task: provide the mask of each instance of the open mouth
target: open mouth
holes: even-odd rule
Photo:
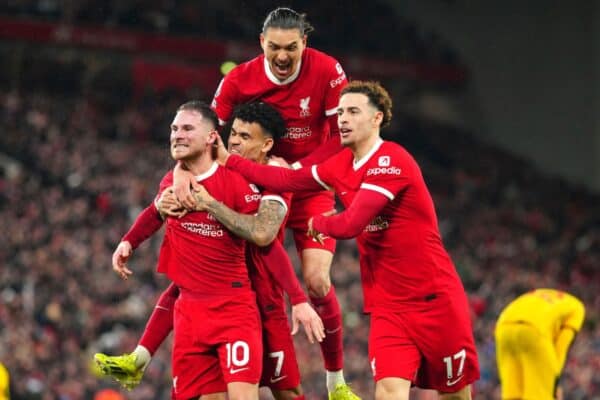
[[[273,65],[275,74],[279,76],[286,76],[290,74],[291,74],[292,64],[291,62],[282,63],[276,62],[274,62]]]
[[[347,128],[341,128],[340,131],[340,135],[341,137],[345,137],[349,136],[352,131],[351,129]]]

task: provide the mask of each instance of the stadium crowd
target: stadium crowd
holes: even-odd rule
[[[247,1],[213,0],[199,2],[191,0],[156,0],[152,1],[124,0],[103,1],[99,0],[73,1],[43,0],[15,0],[0,3],[0,14],[85,26],[99,26],[174,35],[192,35],[204,38],[239,40],[255,40],[261,30],[255,21],[260,21],[269,10],[282,4],[272,0]],[[433,64],[456,65],[459,61],[454,50],[436,33],[421,30],[418,24],[400,15],[385,1],[355,2],[346,3],[306,0],[286,2],[287,6],[307,12],[318,33],[311,38],[311,45],[323,50],[339,52],[340,47],[347,53],[356,52],[386,56],[393,53],[395,59],[402,61],[416,61]],[[388,36],[395,40],[387,40],[375,29],[356,29],[363,26],[366,21],[375,21],[380,26],[386,26]],[[338,14],[343,10],[344,17],[331,17]]]
[[[11,373],[12,400],[100,400],[103,388],[119,390],[115,383],[94,376],[91,360],[96,351],[119,355],[133,349],[157,298],[168,282],[154,271],[161,234],[139,248],[132,259],[133,278],[123,283],[111,269],[110,255],[135,216],[153,199],[160,177],[173,165],[167,150],[168,125],[177,106],[186,100],[209,95],[148,92],[140,98],[116,97],[114,89],[122,83],[116,74],[97,74],[102,80],[82,85],[88,76],[77,62],[64,63],[72,72],[60,74],[35,57],[29,54],[20,86],[9,83],[8,69],[0,74],[0,213],[3,223],[0,240],[0,359]],[[562,382],[565,400],[595,399],[600,389],[600,314],[600,196],[537,171],[530,163],[474,139],[470,134],[420,119],[397,116],[393,127],[382,134],[403,144],[418,160],[434,197],[444,242],[455,263],[470,298],[482,378],[475,384],[475,398],[498,399],[499,391],[494,348],[494,325],[501,309],[516,296],[533,287],[562,288],[583,300],[587,308],[586,321],[570,353]],[[1,2],[0,14],[34,16],[55,21],[234,39],[257,37],[259,21],[273,2],[243,3],[236,17],[224,12],[232,7],[230,0],[214,1],[199,11],[196,1],[144,1],[145,13],[133,15],[131,10],[139,10],[139,0],[97,1],[20,0]],[[336,48],[341,37],[346,51],[393,53],[399,60],[418,60],[431,63],[455,63],[456,56],[434,34],[422,34],[412,22],[400,19],[385,23],[394,13],[379,2],[360,3],[360,11],[347,11],[351,18],[334,18],[336,3],[312,1],[302,5],[319,31],[310,42],[323,50]],[[359,395],[374,392],[367,356],[367,317],[363,316],[357,251],[353,241],[339,243],[331,272],[345,320],[345,376]],[[131,392],[120,391],[128,399],[168,399],[171,393],[170,340],[154,356],[140,386]],[[320,350],[299,334],[295,339],[306,399],[320,399],[325,391]],[[375,20],[397,30],[394,41],[383,40],[375,30],[353,28],[364,20]],[[287,251],[299,265],[291,242]]]
[[[135,276],[124,283],[111,271],[109,256],[135,215],[151,201],[162,173],[172,166],[167,149],[168,123],[182,96],[164,95],[160,101],[143,98],[114,115],[90,96],[35,94],[4,90],[0,94],[0,150],[3,155],[0,198],[0,211],[3,222],[0,244],[0,359],[11,371],[13,399],[92,399],[102,388],[117,386],[90,373],[91,356],[96,350],[116,354],[132,350],[158,295],[168,282],[154,271],[160,236],[137,250],[132,263]],[[482,375],[475,387],[477,398],[499,398],[494,353],[493,329],[500,309],[516,296],[531,287],[558,287],[579,296],[587,306],[587,320],[572,349],[562,382],[566,400],[587,399],[600,391],[600,378],[594,372],[600,368],[600,278],[597,266],[600,259],[599,199],[585,190],[545,176],[524,161],[476,141],[468,134],[422,121],[403,118],[385,135],[405,145],[419,160],[436,202],[443,236],[470,296]],[[360,395],[373,392],[365,349],[368,336],[366,319],[361,313],[361,293],[356,249],[352,241],[339,244],[332,270],[346,324],[345,346],[347,378]],[[170,342],[156,354],[140,386],[125,396],[130,399],[168,398],[170,391]],[[325,390],[319,348],[297,336],[297,352],[307,398],[316,399]]]

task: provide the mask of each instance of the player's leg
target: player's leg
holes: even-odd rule
[[[104,375],[111,376],[128,389],[131,389],[138,385],[141,380],[145,370],[150,361],[152,356],[166,338],[173,328],[173,306],[179,294],[178,288],[172,283],[160,296],[148,321],[139,343],[132,353],[125,354],[117,356],[109,356],[102,353],[98,353],[94,355],[94,360],[100,370]]]
[[[515,336],[514,328],[516,324],[496,324],[495,333],[496,357],[497,367],[501,388],[501,400],[517,400],[522,398],[523,394],[523,366],[517,355],[519,348],[519,343]]]
[[[283,307],[268,313],[267,318],[263,317],[262,323],[263,327],[263,342],[264,346],[263,361],[263,372],[260,385],[269,387],[273,395],[276,400],[303,400],[303,392],[300,383],[300,375],[295,353],[294,345],[290,332],[288,321]],[[278,315],[273,315],[274,311]]]
[[[217,303],[211,309],[211,320],[214,328],[210,340],[217,344],[217,350],[222,376],[227,385],[228,396],[229,400],[259,400],[259,385],[262,369],[263,348],[261,320],[253,291],[247,295],[238,296],[228,300],[226,304]]]
[[[520,324],[517,333],[517,337],[521,350],[518,355],[523,366],[523,399],[552,400],[555,398],[555,387],[556,381],[559,375],[559,365],[554,347],[551,339],[541,335],[537,329],[526,324]]]
[[[174,308],[174,328],[172,358],[172,373],[173,377],[172,400],[185,400],[199,398],[222,399],[227,390],[227,386],[222,373],[220,358],[214,352],[215,347],[211,339],[218,334],[220,326],[214,317],[215,313],[211,313],[206,301],[195,299],[182,293]],[[207,325],[205,321],[212,321],[213,323]]]
[[[206,394],[199,397],[199,400],[226,400],[226,392],[220,392],[222,393],[218,393]]]
[[[354,395],[345,381],[343,371],[343,336],[342,315],[339,303],[330,279],[330,269],[335,249],[335,240],[327,237],[323,246],[305,235],[309,217],[331,211],[334,207],[333,195],[327,191],[316,194],[312,193],[307,195],[296,194],[293,200],[287,226],[293,229],[295,243],[301,262],[302,274],[312,303],[323,322],[326,332],[325,338],[320,344],[326,371],[326,382],[330,400],[355,400],[359,397]]]
[[[258,400],[259,396],[258,383],[254,384],[245,382],[231,382],[227,384],[228,390],[228,396],[229,400]]]
[[[330,271],[333,253],[325,249],[313,248],[304,248],[301,252],[302,275],[312,303],[323,322],[325,329],[325,338],[320,344],[321,349],[327,374],[327,386],[330,393],[334,391],[337,385],[345,384],[343,373],[343,325],[341,309],[335,291],[330,279]],[[295,233],[295,238],[299,236]]]
[[[375,386],[375,400],[408,400],[411,386],[411,381],[406,379],[398,378],[384,378],[378,381]]]
[[[376,400],[385,399],[391,399],[408,400],[411,386],[411,378],[415,376],[419,368],[421,360],[421,353],[408,333],[399,315],[395,313],[380,313],[376,312],[371,314],[368,355],[372,373],[375,381],[375,396]]]
[[[442,400],[471,400],[471,389],[470,385],[468,385],[455,392],[451,393],[439,393],[439,398]]]
[[[424,296],[423,300],[416,300],[414,305],[406,312],[401,313],[404,323],[420,352],[422,359],[416,379],[416,386],[427,389],[433,389],[448,397],[452,393],[459,393],[460,397],[469,392],[463,389],[479,378],[479,366],[466,295],[461,287],[459,291]]]

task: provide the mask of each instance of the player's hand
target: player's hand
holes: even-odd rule
[[[173,176],[174,182],[173,186],[176,197],[183,207],[190,211],[195,209],[195,199],[192,193],[192,190],[196,190],[199,184],[196,181],[195,177],[191,172],[186,170],[185,171],[179,162],[175,167]]]
[[[207,204],[212,201],[214,201],[214,199],[208,192],[204,186],[200,184],[197,189],[194,190],[193,193],[195,200],[195,211],[203,211],[208,209]]]
[[[563,400],[563,391],[561,386],[557,385],[555,392],[555,400]]]
[[[132,245],[127,241],[121,241],[117,247],[112,256],[112,265],[113,269],[123,280],[127,280],[128,278],[133,272],[128,268],[127,263],[129,258],[133,252]]]
[[[176,196],[174,192],[174,187],[172,186],[163,191],[160,196],[156,203],[157,208],[162,217],[168,216],[180,218],[184,216],[188,212],[179,201]]]
[[[323,323],[321,319],[309,303],[305,302],[292,306],[292,335],[294,335],[298,332],[300,323],[304,328],[305,332],[310,343],[314,343],[315,341],[322,342],[325,336],[325,331]]]
[[[284,158],[276,156],[270,156],[269,159],[269,165],[275,165],[286,168],[290,169],[292,167],[291,166]]]
[[[212,145],[216,150],[216,160],[219,164],[224,166],[226,164],[227,160],[230,155],[225,146],[221,137],[215,132]]]
[[[308,221],[308,225],[307,236],[311,237],[313,240],[317,242],[323,246],[324,245],[325,235],[324,235],[313,228],[313,218],[315,217],[311,217]]]

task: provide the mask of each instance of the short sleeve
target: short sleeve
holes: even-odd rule
[[[326,116],[330,116],[336,114],[341,90],[347,85],[347,77],[340,63],[332,57],[329,57],[325,73],[328,79],[325,96],[325,112]]]
[[[173,185],[173,171],[171,170],[165,174],[160,183],[158,192],[155,197],[154,201],[154,205],[157,206],[158,199],[159,199],[163,191],[167,188]]]
[[[235,69],[222,79],[217,88],[212,101],[211,106],[216,113],[219,119],[219,122],[222,126],[230,118],[236,105],[237,93],[237,83]]]
[[[245,214],[251,214],[257,211],[262,197],[260,189],[254,184],[247,181],[240,175],[236,173],[235,176],[235,184],[231,186],[236,189],[235,195],[236,211]]]
[[[411,161],[405,156],[399,152],[393,152],[390,154],[375,155],[369,162],[366,169],[364,179],[361,185],[361,189],[373,190],[387,197],[390,201],[394,199],[396,195],[406,188],[411,183]]]

